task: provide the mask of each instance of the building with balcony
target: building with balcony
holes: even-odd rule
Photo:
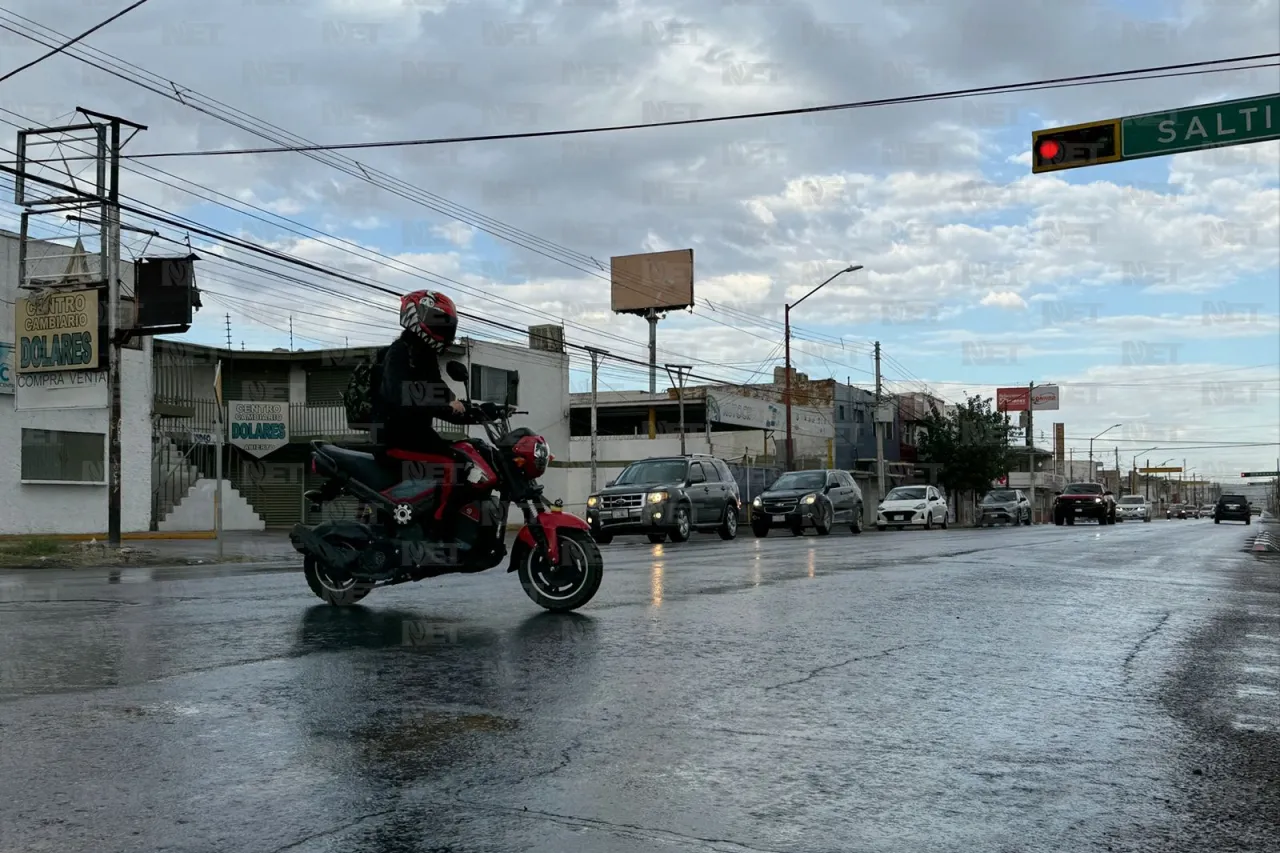
[[[151,514],[153,529],[210,529],[216,464],[214,377],[220,363],[223,405],[238,401],[280,404],[287,413],[286,443],[260,458],[226,442],[223,452],[224,500],[246,527],[285,527],[301,521],[316,523],[330,517],[355,515],[355,501],[341,498],[316,512],[308,508],[303,493],[320,485],[309,471],[309,442],[320,439],[355,448],[371,446],[369,433],[348,428],[342,397],[354,367],[377,356],[377,348],[326,350],[251,352],[157,339],[153,368],[153,449]],[[542,480],[551,499],[565,495],[569,446],[568,359],[563,349],[563,335],[548,334],[545,327],[534,327],[528,347],[463,338],[442,359],[465,362],[471,374],[469,390],[449,381],[458,397],[510,403],[530,412],[513,420],[545,436],[558,459]],[[445,437],[483,437],[483,430],[436,421],[434,427]]]

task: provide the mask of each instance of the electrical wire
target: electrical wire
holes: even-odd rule
[[[143,159],[204,156],[228,156],[315,151],[361,150],[554,137],[720,123],[929,102],[988,95],[1120,82],[1141,75],[1138,79],[1158,79],[1165,76],[1182,76],[1186,74],[1161,74],[1185,69],[1200,69],[1195,74],[1247,69],[1211,69],[1207,67],[1280,57],[1280,52],[1176,64],[1007,84],[942,91],[920,95],[873,99],[853,102],[667,121],[528,132],[386,141],[341,143],[320,145],[168,152],[131,155],[127,159]]]
[[[149,0],[138,0],[134,3],[78,35],[55,47],[46,53],[0,77],[0,84],[45,60],[66,50],[78,42],[146,3]]]

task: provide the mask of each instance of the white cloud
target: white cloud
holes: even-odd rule
[[[997,307],[1007,309],[1023,310],[1027,308],[1027,303],[1020,295],[1012,291],[1004,291],[998,292],[993,290],[983,297],[980,304],[989,307]]]

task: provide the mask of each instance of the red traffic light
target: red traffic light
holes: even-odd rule
[[[1057,158],[1061,152],[1062,146],[1058,141],[1051,139],[1041,141],[1039,148],[1039,155],[1042,160],[1051,161]]]

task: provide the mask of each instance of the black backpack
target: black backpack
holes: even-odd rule
[[[385,349],[377,353],[374,360],[363,362],[354,368],[343,396],[343,401],[349,428],[358,431],[370,431],[373,419],[374,397],[381,383],[383,358],[385,354]]]

